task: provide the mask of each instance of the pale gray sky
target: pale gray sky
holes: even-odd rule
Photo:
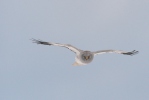
[[[149,0],[74,0],[0,0],[0,38],[1,42],[0,63],[0,100],[147,100],[149,97]],[[93,62],[86,66],[77,67],[73,67],[72,64],[74,61],[75,54],[67,49],[59,47],[38,45],[32,43],[31,38],[40,39],[46,41],[71,44],[81,49],[95,51],[105,49],[114,49],[130,51],[135,49],[139,51],[140,53],[134,56],[125,56],[118,54],[107,54],[96,56]]]

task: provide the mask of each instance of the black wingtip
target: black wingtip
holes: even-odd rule
[[[31,39],[33,42],[34,43],[46,45],[53,45],[47,42],[45,42],[43,41],[38,39],[38,40],[33,38]]]
[[[38,40],[33,38],[31,39],[33,43],[42,44],[43,41],[42,41],[38,39]]]
[[[125,55],[131,55],[132,56],[140,52],[138,51],[134,50],[130,52],[122,53]]]

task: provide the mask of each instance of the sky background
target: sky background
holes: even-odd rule
[[[0,100],[148,100],[149,98],[149,0],[75,0],[1,0],[0,3],[0,73]],[[33,44],[31,40],[32,38],[39,39],[46,41],[53,42],[71,44],[83,50],[89,50],[93,51],[107,49],[126,50],[124,51],[138,50],[139,54],[132,56],[126,56],[118,54],[105,54],[96,56],[92,62],[86,66],[76,67],[73,66],[75,54],[66,48]]]

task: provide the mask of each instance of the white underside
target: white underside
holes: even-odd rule
[[[86,65],[86,63],[82,63],[76,56],[75,60],[75,64],[74,62],[73,66],[77,66]]]

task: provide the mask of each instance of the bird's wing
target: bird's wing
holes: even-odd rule
[[[54,43],[42,41],[40,40],[32,39],[33,42],[38,44],[49,45],[53,45],[63,47],[65,47],[69,49],[77,54],[81,53],[79,52],[81,51],[83,51],[69,44],[66,44]]]
[[[92,52],[94,55],[108,53],[115,53],[127,55],[134,55],[138,53],[138,51],[134,50],[130,52],[126,52],[121,50],[102,50],[100,51]]]

